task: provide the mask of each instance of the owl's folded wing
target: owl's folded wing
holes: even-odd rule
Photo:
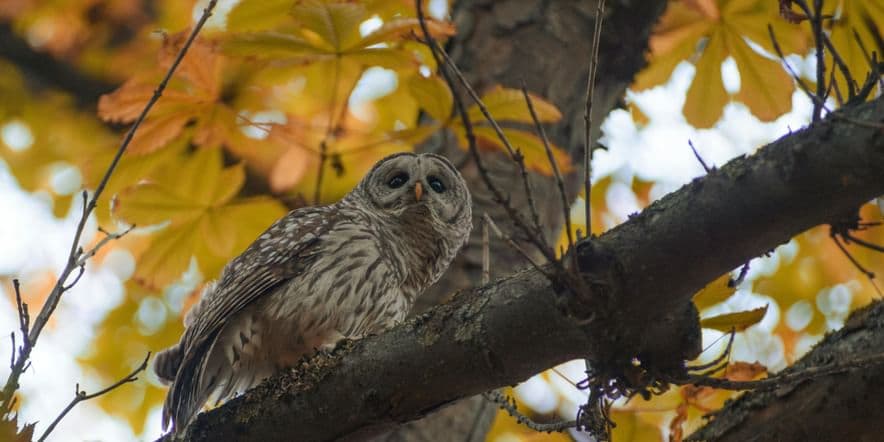
[[[181,362],[165,402],[163,412],[163,428],[167,427],[171,419],[173,426],[185,426],[208,398],[214,388],[214,382],[204,379],[209,352],[223,326],[237,313],[301,272],[310,260],[312,251],[323,235],[333,228],[338,218],[335,206],[301,208],[293,211],[275,223],[239,256],[226,266],[219,281],[212,287],[204,292],[203,298],[191,311],[185,321],[187,328],[180,342]]]

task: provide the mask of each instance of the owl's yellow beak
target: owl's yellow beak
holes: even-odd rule
[[[414,192],[415,190],[416,201],[420,201],[421,197],[423,193],[423,190],[421,182],[417,182],[415,185]]]

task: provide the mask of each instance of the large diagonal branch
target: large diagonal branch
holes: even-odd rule
[[[541,274],[529,269],[475,290],[462,291],[453,300],[383,334],[356,342],[332,356],[319,356],[198,418],[179,439],[188,440],[328,440],[345,437],[362,438],[420,417],[459,398],[520,381],[545,368],[576,357],[639,357],[647,366],[664,365],[695,351],[694,326],[683,319],[692,294],[713,278],[778,245],[810,227],[839,218],[884,191],[884,138],[880,126],[884,118],[884,98],[878,98],[772,143],[750,157],[740,157],[658,201],[638,215],[590,243],[580,243],[578,256],[595,293],[559,294]],[[581,326],[565,312],[599,313],[589,325]]]

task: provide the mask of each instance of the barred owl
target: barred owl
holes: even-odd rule
[[[467,242],[471,228],[471,203],[468,188],[456,168],[446,158],[432,154],[397,153],[378,162],[346,197],[330,206],[298,208],[276,222],[239,256],[226,265],[219,279],[205,288],[200,301],[185,317],[185,331],[179,343],[157,355],[153,369],[162,381],[172,382],[163,409],[163,427],[184,428],[207,400],[223,400],[251,387],[278,370],[294,364],[301,357],[318,349],[328,349],[344,338],[356,339],[388,328],[405,318],[416,296],[440,277],[462,246]]]

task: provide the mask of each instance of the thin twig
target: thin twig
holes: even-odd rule
[[[23,302],[20,289],[20,283],[17,278],[12,280],[14,289],[19,319],[19,324],[23,342],[22,345],[27,348],[31,345],[29,340],[28,331],[30,327],[30,318],[27,304]],[[13,344],[13,355],[15,351],[15,347]]]
[[[523,80],[522,85],[522,91],[535,127],[540,136],[543,143],[548,162],[551,166],[561,201],[568,243],[568,251],[572,252],[573,261],[571,267],[577,271],[578,267],[577,256],[573,249],[575,243],[572,231],[572,224],[568,200],[564,185],[564,181],[555,158],[547,135],[537,116],[533,103],[528,93],[526,85]]]
[[[47,428],[38,440],[38,442],[44,441],[62,419],[79,403],[85,401],[101,396],[127,383],[133,382],[137,380],[137,375],[146,369],[150,355],[149,352],[138,367],[125,377],[107,387],[92,394],[88,394],[84,391],[80,391],[78,383],[75,388],[75,396],[65,408]]]
[[[688,143],[693,152],[694,155],[701,165],[707,174],[712,170],[706,163],[700,155],[697,150],[693,144],[691,140],[688,140]]]
[[[88,202],[86,192],[84,191],[84,207],[71,244],[66,265],[61,272],[54,286],[36,319],[28,336],[30,346],[22,347],[21,354],[10,374],[0,395],[0,415],[6,415],[11,409],[12,399],[17,388],[19,379],[26,366],[31,350],[36,344],[42,331],[66,290],[65,282],[77,266],[82,251],[79,244],[89,216],[94,210],[111,177],[131,142],[136,131],[141,125],[149,112],[159,99],[178,66],[199,32],[211,15],[218,0],[210,0],[167,72],[140,114],[128,131],[107,169]]]
[[[825,103],[812,93],[807,85],[803,81],[800,76],[787,61],[774,32],[772,25],[768,24],[768,32],[774,49],[783,64],[799,87],[811,101],[815,106],[818,104],[824,108],[827,112],[831,111],[825,107]]]
[[[691,384],[699,386],[704,386],[727,390],[757,390],[761,391],[775,389],[822,377],[844,372],[851,370],[884,364],[884,353],[879,353],[871,356],[842,360],[826,365],[805,368],[788,373],[783,373],[759,380],[747,381],[734,381],[725,379],[702,376],[691,376],[681,379],[670,380],[674,385],[686,385]]]
[[[577,426],[576,420],[554,422],[550,423],[538,423],[529,417],[518,411],[515,401],[496,390],[492,390],[483,394],[488,400],[497,404],[511,416],[515,418],[518,422],[535,431],[548,433],[553,432],[560,432]]]
[[[552,276],[538,263],[517,243],[510,237],[502,232],[487,213],[482,215],[486,225],[491,228],[497,236],[508,244],[521,255],[537,270],[541,273],[550,277]]]
[[[109,232],[99,227],[99,231],[105,234],[105,237],[100,240],[94,247],[87,252],[81,254],[76,265],[84,266],[87,260],[92,257],[108,243],[121,238],[130,232],[135,228],[135,224],[126,228],[123,232],[113,233]]]
[[[592,172],[591,165],[593,154],[593,146],[591,137],[592,125],[592,113],[595,83],[598,62],[598,58],[602,25],[604,20],[605,0],[599,0],[597,4],[596,14],[594,26],[589,69],[587,80],[587,86],[584,115],[585,130],[584,137],[584,181],[586,232],[586,237],[592,237],[591,198],[591,184]]]
[[[490,282],[490,247],[489,228],[488,224],[484,219],[487,214],[484,214],[482,223],[482,284],[485,285]]]

